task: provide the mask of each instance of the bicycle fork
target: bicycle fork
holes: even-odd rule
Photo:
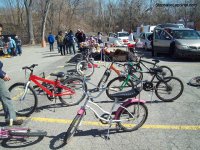
[[[30,82],[29,80],[26,84],[24,92],[21,98],[20,97],[20,101],[24,100],[25,97],[28,90],[29,84],[30,86]]]

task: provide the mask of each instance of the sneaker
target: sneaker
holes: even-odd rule
[[[14,120],[13,123],[13,125],[22,125],[23,124],[23,120],[21,119],[17,119],[19,120]],[[9,125],[10,125],[10,121],[6,121],[6,124]]]

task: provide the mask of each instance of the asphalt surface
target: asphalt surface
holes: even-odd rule
[[[155,95],[150,92],[143,91],[141,94],[141,98],[147,101],[146,105],[147,105],[149,113],[147,120],[141,128],[133,132],[117,132],[114,126],[112,127],[110,135],[110,140],[105,140],[103,135],[107,132],[107,126],[100,124],[92,112],[88,110],[83,122],[79,129],[80,130],[73,138],[70,143],[64,146],[62,144],[62,139],[69,126],[70,122],[75,116],[82,103],[76,106],[68,107],[62,105],[59,101],[49,101],[45,95],[38,95],[39,102],[37,110],[30,117],[25,119],[23,127],[28,127],[32,129],[39,129],[47,131],[48,135],[42,139],[36,138],[30,138],[23,140],[15,140],[1,141],[0,149],[6,149],[10,148],[17,149],[37,149],[39,150],[54,149],[94,150],[92,149],[100,150],[104,149],[109,150],[115,149],[120,150],[124,149],[129,150],[189,150],[199,150],[200,128],[200,93],[198,88],[189,86],[187,84],[192,77],[199,75],[200,66],[200,62],[184,60],[178,60],[167,58],[164,56],[158,58],[161,60],[160,64],[169,66],[173,71],[175,76],[179,77],[184,82],[184,91],[181,97],[175,101],[167,103],[159,100]],[[37,63],[39,66],[35,68],[34,72],[39,75],[43,70],[47,75],[53,72],[64,71],[71,69],[72,67],[67,66],[66,63],[71,59],[72,55],[60,56],[56,50],[53,52],[49,52],[48,48],[42,48],[38,45],[33,47],[24,47],[23,55],[12,58],[1,58],[1,60],[4,64],[4,70],[11,76],[12,80],[7,83],[8,87],[16,82],[23,82],[25,79],[22,67]],[[105,93],[96,100],[96,102],[108,111],[111,107],[112,103]],[[100,68],[96,68],[94,74],[89,81],[94,84],[97,84],[104,72],[105,68],[101,66]],[[139,50],[140,53],[144,54],[144,59],[151,61],[150,52]],[[3,111],[1,111],[0,120],[1,127],[4,125]],[[116,76],[112,71],[110,79]],[[145,78],[150,78],[150,76],[145,75]],[[87,85],[91,88],[95,86],[92,85]]]

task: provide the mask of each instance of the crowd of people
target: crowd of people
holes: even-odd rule
[[[0,56],[13,56],[13,57],[18,55],[21,56],[22,54],[22,43],[21,39],[17,36],[14,37],[14,39],[11,37],[10,36],[6,38],[4,36],[0,36]]]
[[[98,44],[102,44],[102,35],[99,31],[97,34],[97,36],[92,36],[86,37],[86,35],[83,30],[78,29],[76,33],[74,34],[72,30],[69,30],[69,32],[66,31],[65,34],[63,31],[59,31],[57,35],[55,36],[51,33],[49,33],[48,38],[49,47],[50,51],[54,51],[54,44],[56,40],[57,44],[58,52],[62,55],[70,54],[74,54],[75,56],[76,52],[77,54],[75,46],[77,42],[77,46],[80,51],[82,50],[82,47],[86,45],[91,47],[92,48],[97,48],[98,46]]]

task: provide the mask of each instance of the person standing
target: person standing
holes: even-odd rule
[[[62,31],[60,31],[57,37],[57,41],[59,49],[59,50],[61,53],[61,55],[65,55],[65,51],[64,42],[64,36]]]
[[[22,48],[20,47],[22,47],[22,43],[21,39],[17,36],[15,36],[16,42],[16,54],[19,54],[21,57],[22,52]]]
[[[11,51],[11,55],[14,56],[18,55],[16,53],[16,42],[10,37],[8,37],[8,41],[9,41],[8,47]]]
[[[12,104],[12,101],[10,97],[10,94],[7,88],[6,89],[5,81],[9,81],[10,79],[10,77],[2,70],[3,66],[3,64],[0,60],[0,100],[2,103],[3,108],[5,116],[5,120],[6,124],[13,125],[21,125],[23,122],[23,120],[17,120],[16,117],[16,113]],[[0,35],[1,37],[1,33],[3,28],[3,27],[0,23]]]
[[[65,32],[64,42],[64,46],[67,53],[67,54],[71,53],[69,51],[69,43],[68,34],[69,33]]]
[[[54,45],[55,39],[54,35],[50,32],[48,36],[48,40],[50,48],[50,52],[53,51],[54,51]]]
[[[71,48],[73,48],[73,52],[75,56],[76,53],[75,48],[75,37],[72,30],[70,30],[68,34],[68,38],[69,48],[70,53],[72,54]]]
[[[97,40],[99,44],[103,43],[102,40],[102,34],[103,33],[99,32],[97,34]]]

